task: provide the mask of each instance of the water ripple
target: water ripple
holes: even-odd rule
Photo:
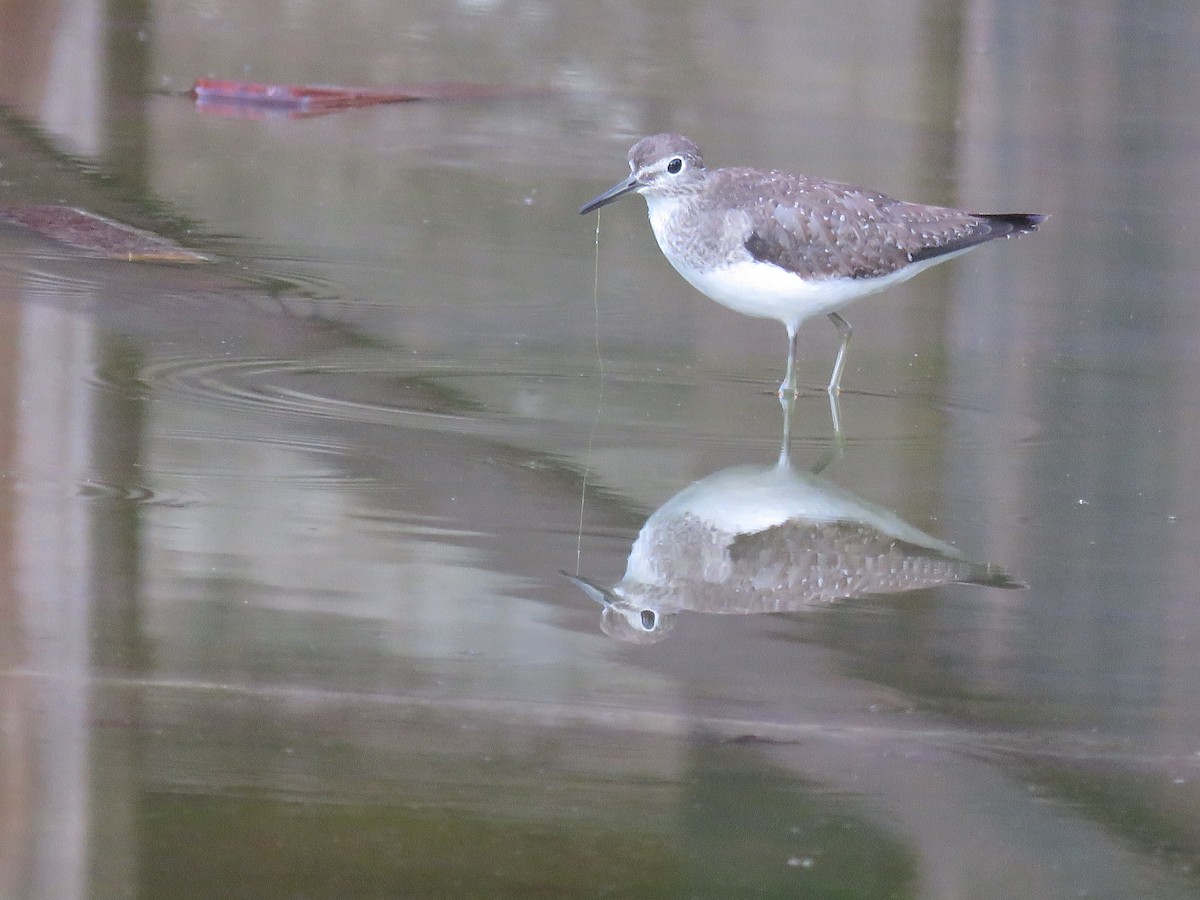
[[[178,357],[149,363],[140,369],[137,380],[156,395],[197,401],[205,406],[252,412],[257,416],[295,417],[331,419],[373,424],[396,424],[406,417],[436,415],[424,404],[390,399],[387,393],[407,380],[427,378],[432,374],[338,362],[316,365],[310,362],[288,359],[236,358],[223,359]],[[337,394],[340,387],[348,394],[374,392],[382,395],[375,399],[355,399]],[[409,390],[409,401],[415,399]],[[405,391],[396,395],[403,399]]]
[[[78,486],[79,495],[87,499],[98,500],[115,500],[134,504],[140,506],[151,506],[167,508],[185,508],[204,502],[205,497],[196,492],[169,491],[155,488],[142,484],[127,484],[90,477]]]

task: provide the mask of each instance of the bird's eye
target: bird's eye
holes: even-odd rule
[[[671,174],[677,174],[683,169],[683,159],[676,157],[671,159],[667,166],[667,171]]]
[[[643,628],[647,631],[651,631],[655,626],[656,616],[653,610],[645,609],[640,612],[640,620]]]

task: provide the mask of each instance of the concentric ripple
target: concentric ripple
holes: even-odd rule
[[[177,398],[210,407],[253,413],[257,417],[269,417],[334,419],[368,424],[398,424],[410,418],[452,417],[453,403],[438,413],[421,401],[420,391],[407,391],[409,404],[405,404],[405,392],[394,392],[395,399],[388,398],[390,388],[433,376],[433,372],[402,371],[340,362],[316,365],[307,361],[283,359],[223,359],[178,357],[149,363],[137,374],[142,386],[159,400]],[[338,393],[339,387],[350,393],[378,393],[378,399],[351,399]]]
[[[341,452],[355,441],[354,434],[338,430],[345,425],[431,430],[445,433],[510,441],[535,430],[541,435],[559,428],[568,436],[577,432],[573,423],[526,416],[511,408],[509,398],[567,376],[543,373],[466,370],[460,362],[443,359],[416,362],[405,354],[355,350],[324,360],[190,356],[163,358],[144,363],[116,360],[91,375],[94,387],[154,401],[196,408],[204,422],[195,426],[196,435],[271,443],[278,440],[312,451]],[[232,420],[224,425],[205,414],[213,412],[232,413]],[[500,397],[492,408],[482,396]],[[190,436],[176,429],[177,437]]]
[[[206,498],[198,492],[169,491],[140,484],[122,484],[91,477],[77,486],[79,495],[90,500],[113,500],[140,506],[150,506],[177,509],[189,507],[202,503]]]

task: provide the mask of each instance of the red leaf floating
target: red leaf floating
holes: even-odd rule
[[[205,78],[197,80],[191,93],[199,111],[210,114],[248,118],[304,118],[347,109],[422,100],[477,100],[546,93],[505,86],[467,83],[432,83],[373,88],[327,85],[297,85],[248,82]]]

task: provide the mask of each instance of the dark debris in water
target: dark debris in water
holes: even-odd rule
[[[52,240],[108,258],[139,262],[175,262],[192,263],[209,261],[207,257],[183,247],[164,237],[75,207],[56,205],[30,205],[26,206],[0,207],[0,219],[20,225]]]

